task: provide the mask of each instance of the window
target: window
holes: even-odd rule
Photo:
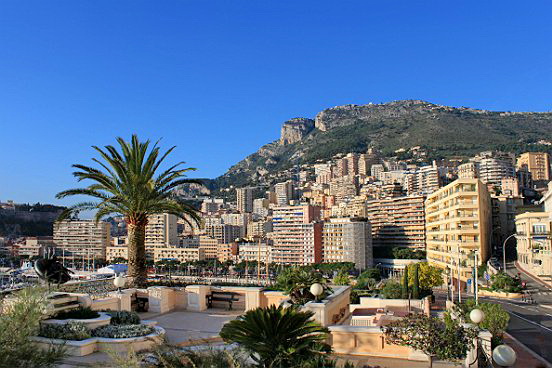
[[[546,226],[543,224],[535,224],[534,226],[533,224],[533,229],[532,233],[535,234],[545,234],[546,232]]]

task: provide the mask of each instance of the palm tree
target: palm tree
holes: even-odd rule
[[[121,151],[110,145],[103,149],[93,146],[102,159],[92,158],[102,169],[77,164],[72,166],[78,170],[72,174],[80,181],[87,179],[94,182],[87,187],[62,191],[55,196],[59,199],[75,195],[85,195],[95,198],[95,202],[82,202],[69,207],[60,214],[58,221],[67,219],[82,210],[96,210],[95,220],[100,221],[103,217],[114,214],[122,214],[127,224],[128,234],[128,273],[130,286],[144,286],[147,280],[145,245],[145,229],[150,215],[164,213],[176,215],[188,223],[193,222],[199,223],[200,219],[197,210],[173,194],[173,190],[182,184],[201,183],[195,180],[185,179],[185,173],[195,170],[194,168],[181,168],[183,162],[179,162],[158,174],[158,169],[168,155],[174,150],[175,145],[161,155],[157,142],[149,151],[150,141],[140,142],[137,135],[133,135],[130,143],[120,138],[116,138]]]
[[[325,353],[329,353],[332,349],[325,342],[329,334],[329,330],[310,318],[314,315],[311,311],[303,312],[294,307],[285,308],[281,306],[271,306],[266,308],[258,308],[247,312],[235,320],[229,322],[223,326],[220,335],[226,342],[236,343],[249,352],[252,358],[259,367],[266,368],[292,367],[301,365],[305,362]]]

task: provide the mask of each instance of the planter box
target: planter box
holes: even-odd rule
[[[70,322],[77,322],[82,323],[90,329],[92,329],[110,324],[111,317],[108,313],[99,312],[100,316],[96,318],[90,319],[66,319],[62,320],[56,319],[48,319],[41,322],[41,323],[46,324],[66,324]]]
[[[145,336],[130,338],[107,338],[93,337],[89,339],[78,341],[45,338],[43,337],[33,337],[31,338],[39,348],[47,349],[52,345],[63,345],[68,355],[73,356],[85,356],[97,352],[127,352],[131,349],[136,352],[151,349],[156,345],[161,344],[164,338],[165,330],[160,327],[154,327],[156,331],[153,333]]]

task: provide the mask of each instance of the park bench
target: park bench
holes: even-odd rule
[[[146,293],[141,292],[137,292],[132,295],[131,300],[131,309],[137,312],[146,312],[148,311],[149,303],[149,299]]]
[[[232,292],[216,291],[212,291],[210,294],[206,295],[208,307],[212,309],[212,305],[213,301],[215,301],[228,302],[228,306],[229,304],[228,310],[232,310],[232,305],[234,301],[238,301],[239,299],[238,295],[236,293]]]

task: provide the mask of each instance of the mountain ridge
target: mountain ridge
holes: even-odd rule
[[[524,150],[537,150],[552,151],[552,146],[547,144],[552,141],[552,112],[523,112],[497,111],[440,105],[421,100],[399,100],[386,103],[360,105],[350,104],[331,107],[318,112],[314,118],[300,117],[291,119],[283,123],[280,138],[263,146],[234,165],[224,174],[214,180],[216,187],[240,186],[254,184],[270,184],[277,172],[298,164],[313,163],[319,160],[326,160],[338,153],[363,152],[369,147],[376,147],[386,156],[393,156],[395,149],[422,146],[430,152],[429,158],[465,157],[484,150],[495,149],[510,150],[518,153]]]

